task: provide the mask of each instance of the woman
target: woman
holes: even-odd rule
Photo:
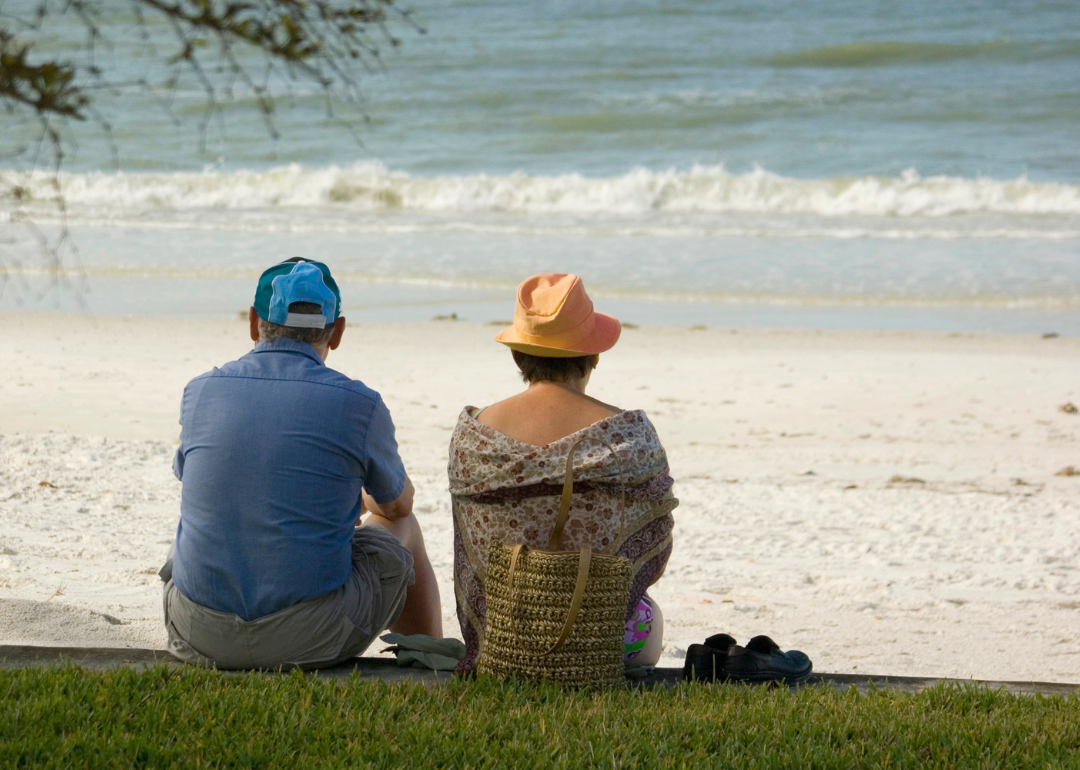
[[[671,552],[672,510],[677,506],[664,450],[644,411],[623,411],[584,394],[600,355],[615,345],[622,329],[615,317],[596,313],[579,277],[571,274],[538,274],[519,286],[514,324],[495,338],[509,347],[528,387],[524,392],[482,409],[464,408],[451,440],[449,466],[455,533],[455,588],[458,616],[467,650],[457,672],[474,671],[484,630],[486,608],[484,584],[489,543],[521,543],[545,549],[553,526],[568,452],[579,439],[590,438],[576,453],[573,503],[560,546],[570,551],[587,546],[620,555],[631,561],[633,578],[627,613],[626,655],[629,663],[654,665],[660,656],[663,617],[644,591],[661,577]]]

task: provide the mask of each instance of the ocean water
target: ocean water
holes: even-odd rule
[[[10,123],[0,130],[0,173],[21,186],[18,197],[0,191],[2,308],[227,317],[247,306],[253,280],[266,265],[295,254],[326,259],[342,281],[349,316],[366,320],[419,320],[449,314],[486,323],[512,315],[513,288],[524,275],[545,270],[578,272],[601,305],[639,323],[882,327],[1080,333],[1080,6],[1073,2],[860,3],[856,2],[496,2],[412,3],[422,33],[398,26],[401,45],[384,51],[383,68],[362,75],[365,120],[354,125],[359,141],[329,118],[322,95],[295,86],[274,117],[276,140],[242,89],[204,128],[205,96],[189,77],[173,93],[162,88],[100,91],[97,105],[113,127],[111,140],[93,124],[67,128],[72,143],[60,177],[72,247],[59,278],[36,259],[35,233],[54,239],[61,231],[47,173],[26,174],[27,159],[2,150],[33,138],[31,125]],[[118,79],[139,75],[159,84],[169,73],[119,10],[106,60]],[[74,20],[58,16],[47,23],[43,50],[68,50],[81,33]]]

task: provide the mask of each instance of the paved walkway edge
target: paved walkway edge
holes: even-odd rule
[[[139,670],[162,664],[178,667],[183,665],[162,650],[138,648],[89,648],[0,645],[0,667],[8,669],[62,664],[68,662],[93,670],[127,667]],[[814,675],[808,684],[828,685],[841,690],[855,687],[862,692],[878,689],[889,689],[910,692],[918,692],[943,682],[954,684],[974,684],[995,690],[1002,689],[1015,694],[1038,694],[1048,696],[1080,695],[1080,684],[1033,682],[1007,682],[992,680],[968,680],[876,675],[834,674],[820,673]],[[449,681],[451,673],[412,668],[399,668],[391,658],[360,657],[336,667],[310,672],[321,677],[331,679],[347,679],[355,670],[363,678],[376,678],[388,681],[410,679],[429,682]],[[649,677],[633,682],[642,686],[672,686],[681,681],[681,668],[659,668]]]

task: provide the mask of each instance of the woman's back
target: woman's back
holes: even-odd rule
[[[517,441],[538,446],[544,446],[580,431],[602,420],[619,414],[621,410],[586,395],[567,383],[546,381],[534,383],[526,391],[483,409],[476,417],[477,421]]]

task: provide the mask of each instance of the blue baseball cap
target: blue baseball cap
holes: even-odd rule
[[[267,269],[260,277],[253,304],[259,317],[271,323],[289,327],[308,328],[323,328],[332,324],[340,315],[340,295],[337,285],[325,264],[315,261],[296,257]],[[289,306],[297,301],[320,305],[321,314],[289,313]]]

